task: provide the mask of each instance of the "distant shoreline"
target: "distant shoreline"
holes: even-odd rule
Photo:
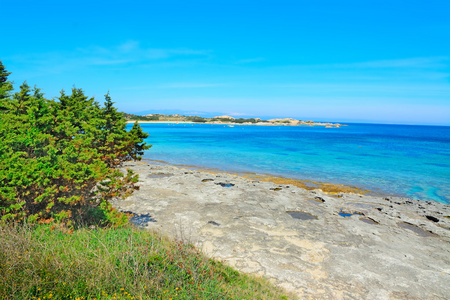
[[[126,113],[122,113],[128,123],[133,123],[137,121],[139,123],[153,123],[160,124],[165,123],[188,124],[212,124],[223,125],[231,127],[235,125],[249,125],[272,126],[324,126],[327,128],[337,128],[341,126],[348,126],[338,123],[324,122],[304,121],[291,118],[277,118],[266,120],[259,118],[236,118],[225,115],[208,118],[197,116],[186,116],[177,114],[173,115],[155,114],[143,115],[143,116]]]
[[[242,125],[247,126],[323,126],[331,128],[338,128],[342,126],[349,126],[337,123],[308,123],[304,122],[294,123],[275,123],[271,122],[249,123],[244,123],[222,122],[203,122],[181,121],[173,121],[169,120],[165,121],[155,121],[133,120],[126,120],[127,124],[133,123],[137,122],[141,124],[151,124],[149,123],[162,124],[166,123],[169,124],[210,124],[217,125],[238,126]]]

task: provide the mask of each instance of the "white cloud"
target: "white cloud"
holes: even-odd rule
[[[204,88],[213,87],[226,86],[226,84],[216,83],[170,83],[172,84],[167,84],[159,86],[159,88]]]
[[[138,41],[129,41],[115,46],[105,47],[96,45],[82,48],[77,48],[70,51],[55,51],[43,53],[23,54],[17,54],[13,56],[5,58],[17,64],[26,66],[27,72],[32,78],[34,73],[41,75],[45,74],[60,73],[91,66],[122,66],[126,64],[141,64],[165,61],[172,59],[183,60],[187,61],[196,59],[209,57],[211,51],[185,48],[173,48],[167,49],[161,48],[143,47]]]
[[[231,113],[227,113],[227,115],[234,116],[253,116],[253,114],[244,113],[234,112],[229,112]]]
[[[255,57],[257,58],[242,59],[235,62],[237,64],[246,64],[260,62],[266,60],[262,57]]]
[[[139,48],[139,42],[135,41],[128,41],[118,46],[117,49],[122,52],[129,52],[134,51],[134,50]]]
[[[333,64],[332,66],[336,67],[349,68],[412,68],[438,68],[447,66],[448,57],[421,57],[417,58],[396,59],[392,60],[382,60],[362,62],[345,64]]]
[[[303,83],[284,83],[267,85],[270,87],[279,88],[289,88],[303,90],[311,90],[331,92],[364,92],[371,91],[417,93],[424,92],[434,95],[450,95],[450,85],[443,83],[431,83],[433,84],[425,83],[418,84],[394,83],[380,83],[376,82],[376,83]]]
[[[199,50],[184,48],[168,48],[170,49],[147,47],[142,47],[140,43],[136,41],[128,41],[116,46],[107,48],[95,46],[82,49],[77,49],[78,52],[82,52],[85,56],[89,56],[100,59],[101,61],[108,60],[112,62],[117,61],[118,64],[122,61],[133,62],[145,62],[153,60],[158,60],[176,57],[204,57],[209,55],[210,51],[204,50]]]

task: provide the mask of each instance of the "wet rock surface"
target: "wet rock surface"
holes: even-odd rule
[[[450,207],[445,204],[394,197],[383,197],[344,193],[334,196],[318,190],[309,191],[293,186],[286,187],[270,182],[264,182],[224,173],[216,174],[209,172],[171,166],[149,164],[145,162],[130,162],[124,165],[140,174],[139,190],[126,199],[113,200],[113,205],[120,210],[136,214],[141,226],[194,244],[212,257],[220,259],[244,272],[262,275],[272,279],[277,284],[297,294],[300,299],[450,299]],[[170,174],[173,176],[152,176],[152,174]],[[350,214],[343,218],[340,213]],[[304,213],[312,217],[306,219]]]

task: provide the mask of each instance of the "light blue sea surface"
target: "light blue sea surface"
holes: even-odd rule
[[[221,169],[227,171],[267,173],[293,178],[350,185],[389,195],[400,195],[422,200],[432,200],[450,204],[450,127],[364,124],[352,124],[339,128],[325,128],[321,126],[238,126],[230,127],[222,125],[200,124],[163,124],[141,124],[144,131],[151,135],[146,141],[154,146],[143,155],[145,159],[161,160],[174,164],[182,164]]]

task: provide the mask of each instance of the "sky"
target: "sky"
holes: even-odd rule
[[[243,0],[171,1],[122,1],[27,1],[0,0],[2,27],[0,38],[0,57],[17,89],[23,81],[41,88],[48,98],[57,97],[62,89],[68,92],[75,86],[101,103],[108,90],[119,110],[130,113],[153,112],[179,112],[204,116],[227,114],[236,117],[290,117],[303,120],[403,124],[450,125],[450,1],[446,0],[386,0],[247,1]]]

